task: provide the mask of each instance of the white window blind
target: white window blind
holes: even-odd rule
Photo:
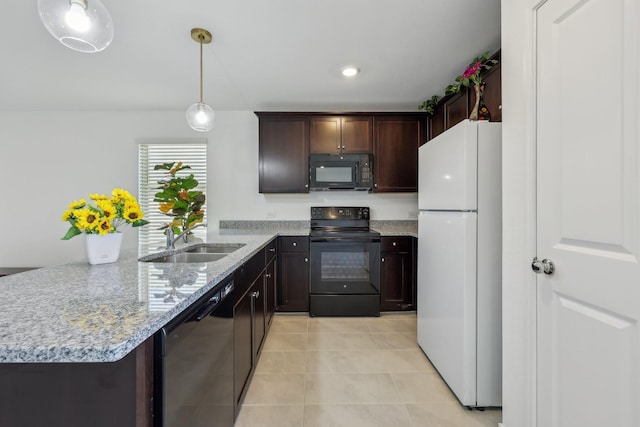
[[[164,215],[159,209],[159,202],[154,202],[154,196],[159,190],[158,180],[168,177],[165,170],[154,170],[154,166],[165,163],[180,162],[191,167],[177,173],[177,177],[185,177],[192,173],[198,182],[196,189],[207,195],[207,179],[206,175],[207,163],[207,149],[206,141],[195,143],[155,143],[151,142],[139,144],[139,160],[138,164],[139,180],[139,203],[145,218],[151,223],[139,229],[139,245],[148,245],[156,241],[161,246],[167,241],[163,231],[158,228],[171,221],[171,217]],[[199,237],[205,237],[207,229],[201,227],[194,230],[193,235]],[[205,223],[207,217],[205,203]]]

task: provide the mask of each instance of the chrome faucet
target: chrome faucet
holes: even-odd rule
[[[166,249],[175,249],[175,244],[182,236],[185,243],[189,242],[188,241],[188,233],[194,229],[200,227],[207,227],[207,223],[198,223],[192,227],[188,228],[181,233],[177,236],[175,236],[172,226],[167,228],[167,236],[166,245],[167,243]]]

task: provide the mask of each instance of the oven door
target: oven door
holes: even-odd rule
[[[312,237],[310,245],[310,294],[339,295],[370,294],[380,294],[380,237],[362,238],[348,238],[330,237],[316,238]]]

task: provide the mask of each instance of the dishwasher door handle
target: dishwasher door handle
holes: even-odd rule
[[[220,300],[220,298],[219,294],[215,294],[217,295],[215,296],[210,299],[210,303],[200,311],[199,311],[195,317],[196,321],[200,321],[204,319],[211,314],[214,310],[219,304]]]
[[[160,335],[160,357],[162,357],[163,358],[167,356],[167,327],[164,327],[159,330]]]

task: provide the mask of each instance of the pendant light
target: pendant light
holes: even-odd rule
[[[189,107],[186,113],[187,120],[191,128],[197,131],[204,132],[210,131],[214,126],[214,122],[215,114],[212,108],[203,102],[203,44],[209,44],[212,40],[212,36],[210,32],[204,29],[198,28],[191,29],[191,35],[192,39],[200,44],[200,100]]]
[[[38,9],[41,20],[47,30],[64,45],[74,50],[85,53],[93,53],[102,51],[109,46],[113,39],[114,33],[113,21],[108,11],[99,0],[38,0]]]

